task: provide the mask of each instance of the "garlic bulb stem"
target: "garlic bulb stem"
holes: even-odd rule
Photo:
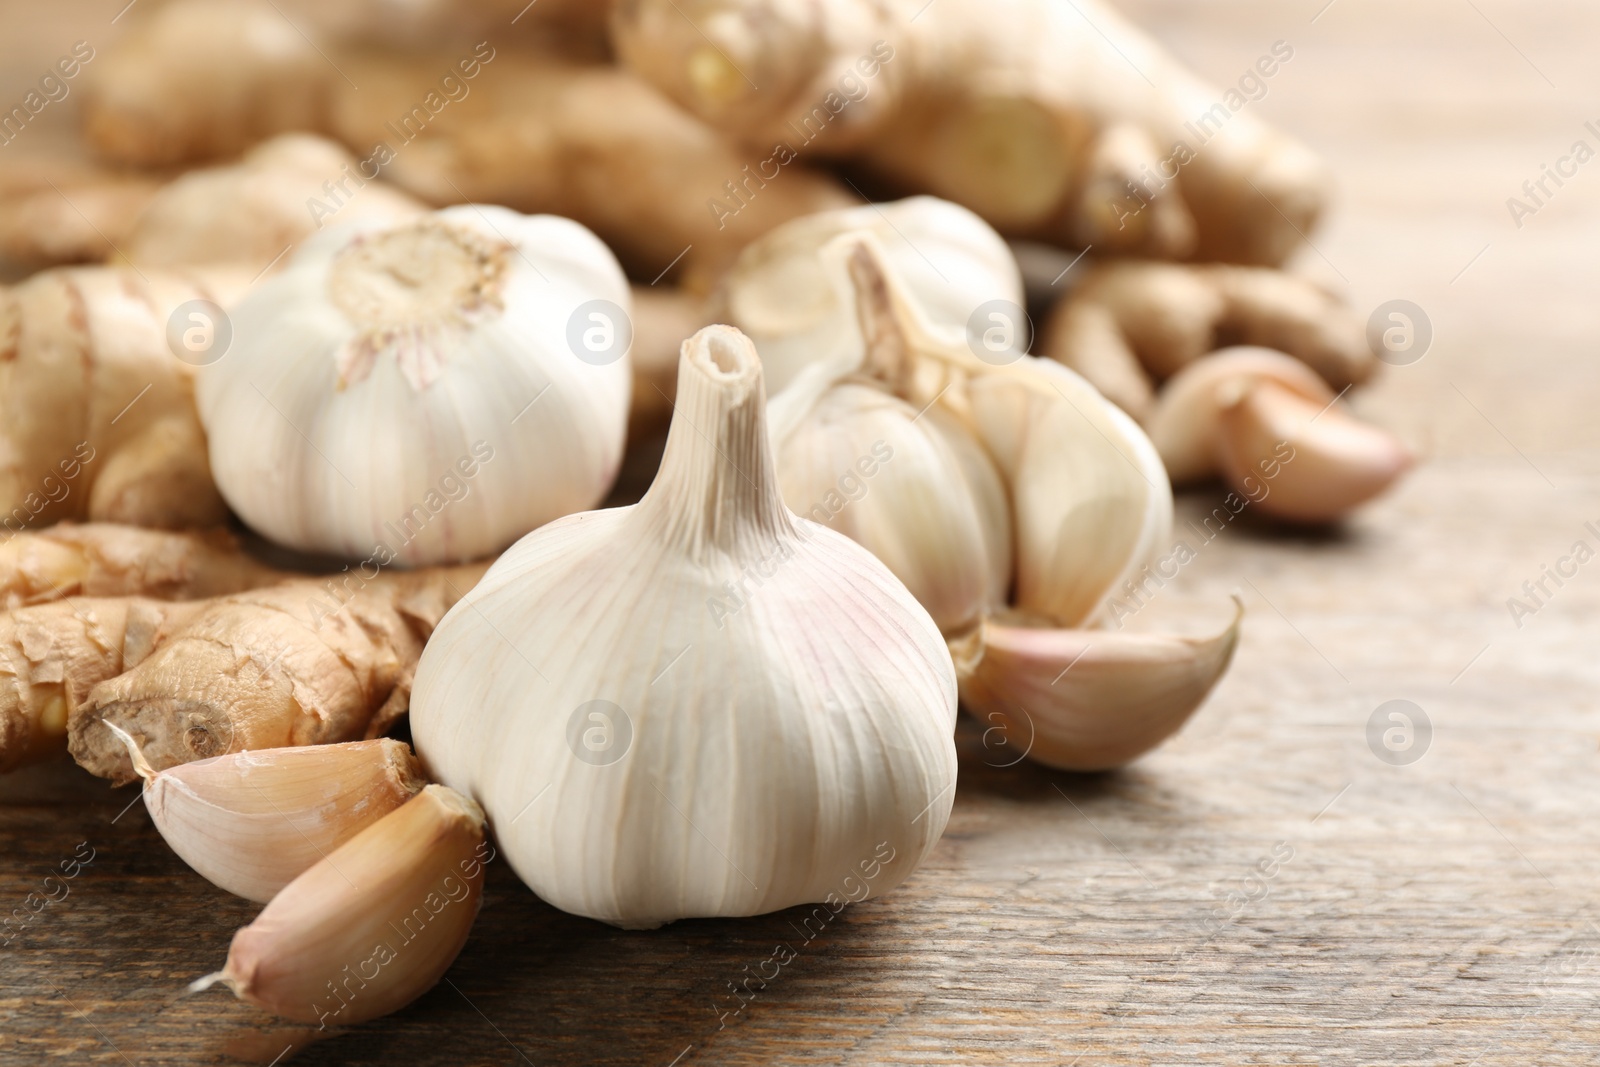
[[[697,558],[711,551],[767,555],[780,538],[797,535],[792,513],[785,507],[778,490],[772,452],[767,443],[766,406],[759,365],[735,331],[723,328],[709,332],[702,346],[684,343],[674,417],[657,477],[641,501],[635,519],[662,526],[673,539]]]

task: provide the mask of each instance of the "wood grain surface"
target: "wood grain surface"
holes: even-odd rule
[[[1518,5],[1506,0],[1124,0],[1127,10],[1215,82],[1230,82],[1280,38],[1296,50],[1255,108],[1319,148],[1337,167],[1341,198],[1296,267],[1347,292],[1362,314],[1393,298],[1425,308],[1435,341],[1420,363],[1390,369],[1354,406],[1399,431],[1428,458],[1399,491],[1333,534],[1289,535],[1244,516],[1208,545],[1137,621],[1201,629],[1226,620],[1228,592],[1240,591],[1249,612],[1234,669],[1198,716],[1175,740],[1123,772],[1080,777],[1013,762],[1018,745],[964,722],[960,781],[949,831],[924,868],[887,898],[850,907],[808,941],[794,913],[627,933],[555,912],[496,864],[474,935],[443,983],[406,1011],[347,1032],[305,1033],[237,1003],[222,989],[185,997],[185,983],[221,965],[231,933],[256,911],[192,875],[161,843],[131,788],[113,790],[62,763],[0,779],[0,905],[9,912],[85,846],[94,858],[0,953],[0,1063],[625,1064],[652,1067],[751,1064],[1318,1064],[1591,1065],[1600,1060],[1600,928],[1595,925],[1600,799],[1600,561],[1583,568],[1518,627],[1505,602],[1600,521],[1600,330],[1595,301],[1600,162],[1589,163],[1518,229],[1504,202],[1600,120],[1600,8],[1577,0]],[[122,2],[51,10],[6,0],[4,92],[34,80],[27,66],[110,19]],[[1379,760],[1367,737],[1374,709],[1394,698],[1415,702],[1433,726],[1424,754],[1405,766]],[[732,991],[783,943],[796,954],[751,1000]],[[1182,497],[1179,521],[1209,511],[1215,492]]]

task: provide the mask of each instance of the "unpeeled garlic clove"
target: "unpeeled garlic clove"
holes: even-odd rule
[[[1097,616],[1112,589],[1155,557],[1172,524],[1171,489],[1154,448],[1132,419],[1109,403],[1080,377],[1054,361],[1023,357],[1000,373],[975,379],[969,385],[973,422],[1010,488],[1015,517],[1017,570],[1013,604],[1062,626],[1082,625]]]
[[[1192,362],[1166,382],[1145,425],[1174,485],[1199,481],[1220,474],[1220,398],[1231,383],[1269,381],[1321,406],[1333,401],[1335,394],[1318,374],[1301,361],[1276,350],[1253,346],[1239,346],[1221,350]]]
[[[222,981],[241,999],[286,1019],[306,1023],[353,1025],[400,1009],[436,984],[463,947],[477,912],[482,893],[485,837],[483,812],[474,802],[442,786],[430,784],[404,805],[363,830],[286,886],[249,925],[235,933],[224,970],[193,983],[195,991]]]
[[[148,766],[127,734],[108,722],[127,742],[137,770],[145,778],[144,801],[153,823],[175,853],[204,878],[232,894],[263,903],[350,838],[410,800],[425,785],[421,770],[407,744],[391,739],[238,752],[157,771]]]
[[[1387,489],[1415,460],[1404,444],[1386,430],[1361,422],[1332,403],[1311,401],[1273,382],[1259,381],[1241,386],[1223,396],[1219,405],[1220,457],[1223,472],[1233,486],[1265,491],[1250,494],[1254,506],[1273,516],[1297,522],[1331,522]]]
[[[769,396],[779,396],[806,366],[847,352],[860,356],[864,343],[832,264],[817,252],[846,233],[871,233],[879,239],[878,251],[926,317],[926,325],[941,337],[953,337],[960,346],[971,317],[985,304],[999,302],[1019,308],[1024,300],[1020,271],[1003,238],[971,210],[933,197],[917,196],[894,202],[821,212],[786,222],[750,244],[722,282],[720,296],[729,322],[750,337],[760,352]],[[1020,336],[1018,344],[1026,348],[1028,337]]]
[[[1003,602],[1010,565],[1010,532],[1004,491],[997,472],[965,430],[937,408],[922,413],[869,382],[840,382],[825,392],[801,423],[778,445],[777,472],[785,503],[798,514],[836,530],[872,551],[907,587],[946,635],[965,631]]]
[[[945,408],[957,419],[998,471],[1013,508],[1016,606],[1064,626],[1081,625],[1103,612],[1105,600],[1117,584],[1153,560],[1172,524],[1172,495],[1158,454],[1140,428],[1083,379],[1057,362],[1013,353],[989,361],[936,327],[873,233],[843,234],[821,250],[820,259],[857,307],[857,328],[881,378],[898,381],[900,395],[919,409]],[[813,372],[830,370],[826,363],[812,366],[773,402],[788,407],[793,393],[811,386]],[[883,353],[903,353],[898,364]],[[840,356],[839,366],[848,367],[853,360]]]
[[[959,684],[963,705],[980,720],[1002,731],[1007,743],[1046,766],[1075,771],[1105,770],[1123,765],[1157,746],[1181,727],[1205,699],[1225,671],[1237,645],[1244,607],[1235,597],[1236,616],[1224,632],[1208,639],[1118,632],[1034,628],[989,620],[982,629],[983,655]]]

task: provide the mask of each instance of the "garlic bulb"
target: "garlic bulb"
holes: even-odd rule
[[[750,342],[731,327],[713,325],[684,344],[675,412],[658,476],[638,505],[571,516],[538,530],[510,548],[434,632],[417,671],[410,719],[419,755],[432,776],[482,803],[502,852],[527,884],[556,907],[625,927],[648,928],[683,917],[752,915],[796,905],[881,895],[908,876],[941,835],[953,801],[955,674],[934,621],[882,564],[853,541],[792,514],[780,499],[769,443],[760,363]]]
[[[852,322],[848,306],[841,306],[838,285],[815,254],[828,241],[844,233],[865,232],[878,236],[886,257],[938,334],[959,340],[982,305],[1002,302],[1019,316],[1024,299],[1021,273],[1003,238],[972,211],[935,197],[919,196],[892,203],[821,212],[780,225],[746,248],[724,281],[722,297],[729,320],[750,337],[760,353],[770,395],[778,395],[807,364],[838,354],[862,355],[862,341]],[[1015,338],[1018,351],[1026,349],[1028,338]]]
[[[608,489],[620,461],[630,391],[628,289],[616,260],[595,236],[575,222],[548,216],[526,217],[502,208],[461,206],[398,222],[331,227],[308,242],[285,271],[264,281],[232,311],[232,348],[199,375],[198,400],[216,481],[228,503],[257,532],[297,549],[411,565],[464,560],[490,553],[544,522],[596,504]]]
[[[876,234],[853,230],[807,252],[793,241],[787,254],[808,260],[834,291],[832,336],[854,335],[816,357],[772,403],[788,504],[799,509],[848,471],[852,457],[873,442],[860,415],[844,434],[840,406],[861,403],[861,379],[905,401],[901,417],[948,446],[934,464],[893,465],[866,490],[858,518],[845,528],[895,570],[954,637],[951,622],[976,623],[978,613],[1001,606],[1015,568],[1015,606],[1064,626],[1080,625],[1095,617],[1119,583],[1157,557],[1172,523],[1171,491],[1156,451],[1138,426],[1079,377],[1056,362],[1020,355],[992,362],[978,357],[959,336],[936,328]],[[943,513],[937,527],[899,505],[895,496],[936,499]],[[917,577],[937,566],[945,570],[938,582]],[[973,573],[950,569],[951,558],[966,560]]]
[[[1071,769],[1103,769],[1136,758],[1179,729],[1224,673],[1238,639],[1238,623],[1206,640],[1082,629],[1115,621],[1107,603],[1154,562],[1172,525],[1172,495],[1155,448],[1133,421],[1061,364],[1022,355],[989,359],[932,324],[874,233],[850,231],[809,250],[792,242],[786,254],[804,257],[834,286],[835,336],[855,335],[816,356],[770,404],[782,480],[791,507],[817,498],[815,513],[878,554],[940,620],[956,663],[963,704],[1040,763]]]

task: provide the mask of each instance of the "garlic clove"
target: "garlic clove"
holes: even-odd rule
[[[123,738],[144,781],[144,801],[153,823],[175,853],[200,875],[230,893],[263,903],[351,837],[408,801],[425,785],[419,766],[405,743],[389,739],[239,752],[156,771],[143,760],[132,738],[113,724],[107,724]]]
[[[465,944],[481,900],[485,843],[483,811],[472,801],[439,785],[428,785],[412,799],[355,835],[286,886],[249,925],[235,933],[224,970],[191,985],[195,990],[221,981],[241,999],[291,1021],[350,1026],[400,1009],[436,984]]]
[[[845,353],[860,358],[864,343],[833,267],[819,252],[831,241],[849,233],[871,233],[880,240],[879,249],[927,317],[929,329],[961,346],[972,315],[986,302],[1001,301],[1019,310],[1024,300],[1020,271],[1007,245],[994,229],[968,209],[933,197],[921,196],[894,202],[823,212],[791,220],[748,246],[723,282],[721,295],[728,321],[750,337],[760,352],[769,395],[779,396],[806,365]]]
[[[1331,522],[1385,490],[1415,462],[1403,442],[1387,431],[1360,421],[1330,401],[1319,404],[1269,380],[1227,386],[1219,402],[1221,466],[1229,482],[1243,491],[1255,485],[1251,500],[1265,513],[1291,521],[1309,523]]]
[[[1175,486],[1207,479],[1220,473],[1220,396],[1224,386],[1233,381],[1270,381],[1320,406],[1330,403],[1336,394],[1306,363],[1272,349],[1250,346],[1223,349],[1192,362],[1165,384],[1145,425]]]
[[[990,620],[983,625],[983,656],[961,681],[962,703],[980,720],[1002,730],[1008,744],[1025,749],[1027,756],[1050,767],[1078,771],[1104,770],[1123,765],[1159,745],[1189,719],[1225,672],[1237,645],[1243,606],[1235,597],[1236,616],[1226,630],[1211,638],[1197,638],[1115,632],[1034,628]]]
[[[1154,558],[1172,524],[1171,490],[1156,451],[1135,423],[1075,374],[1053,361],[1023,357],[1009,367],[1013,374],[979,377],[969,384],[972,415],[980,437],[1009,484],[1015,514],[1017,570],[1013,602],[1018,609],[1065,626],[1082,625],[1100,613],[1105,598],[1127,577]]]
[[[410,709],[417,750],[431,774],[483,803],[507,860],[534,891],[558,908],[632,929],[688,917],[754,915],[805,903],[826,907],[887,892],[908,877],[933,848],[949,817],[955,787],[955,671],[937,625],[882,563],[846,537],[796,516],[784,506],[775,474],[760,361],[751,342],[732,327],[712,325],[684,344],[675,411],[659,473],[640,504],[560,519],[518,541],[440,624],[423,652]]]
[[[834,529],[869,549],[902,581],[947,635],[975,626],[983,614],[1003,604],[1010,567],[1010,528],[1004,489],[992,464],[962,426],[936,407],[922,413],[873,384],[846,382],[829,389],[779,447],[777,466],[785,503],[798,514]]]
[[[787,423],[827,376],[856,369],[897,385],[897,392],[920,410],[941,407],[961,423],[997,467],[1013,507],[1016,606],[1065,626],[1079,625],[1103,613],[1106,598],[1118,583],[1155,558],[1172,523],[1172,494],[1158,455],[1140,428],[1078,375],[1055,362],[1015,353],[1009,360],[982,359],[960,339],[939,334],[872,233],[850,233],[833,240],[819,255],[843,300],[854,300],[860,352],[844,349],[807,368],[775,402],[775,423]]]

